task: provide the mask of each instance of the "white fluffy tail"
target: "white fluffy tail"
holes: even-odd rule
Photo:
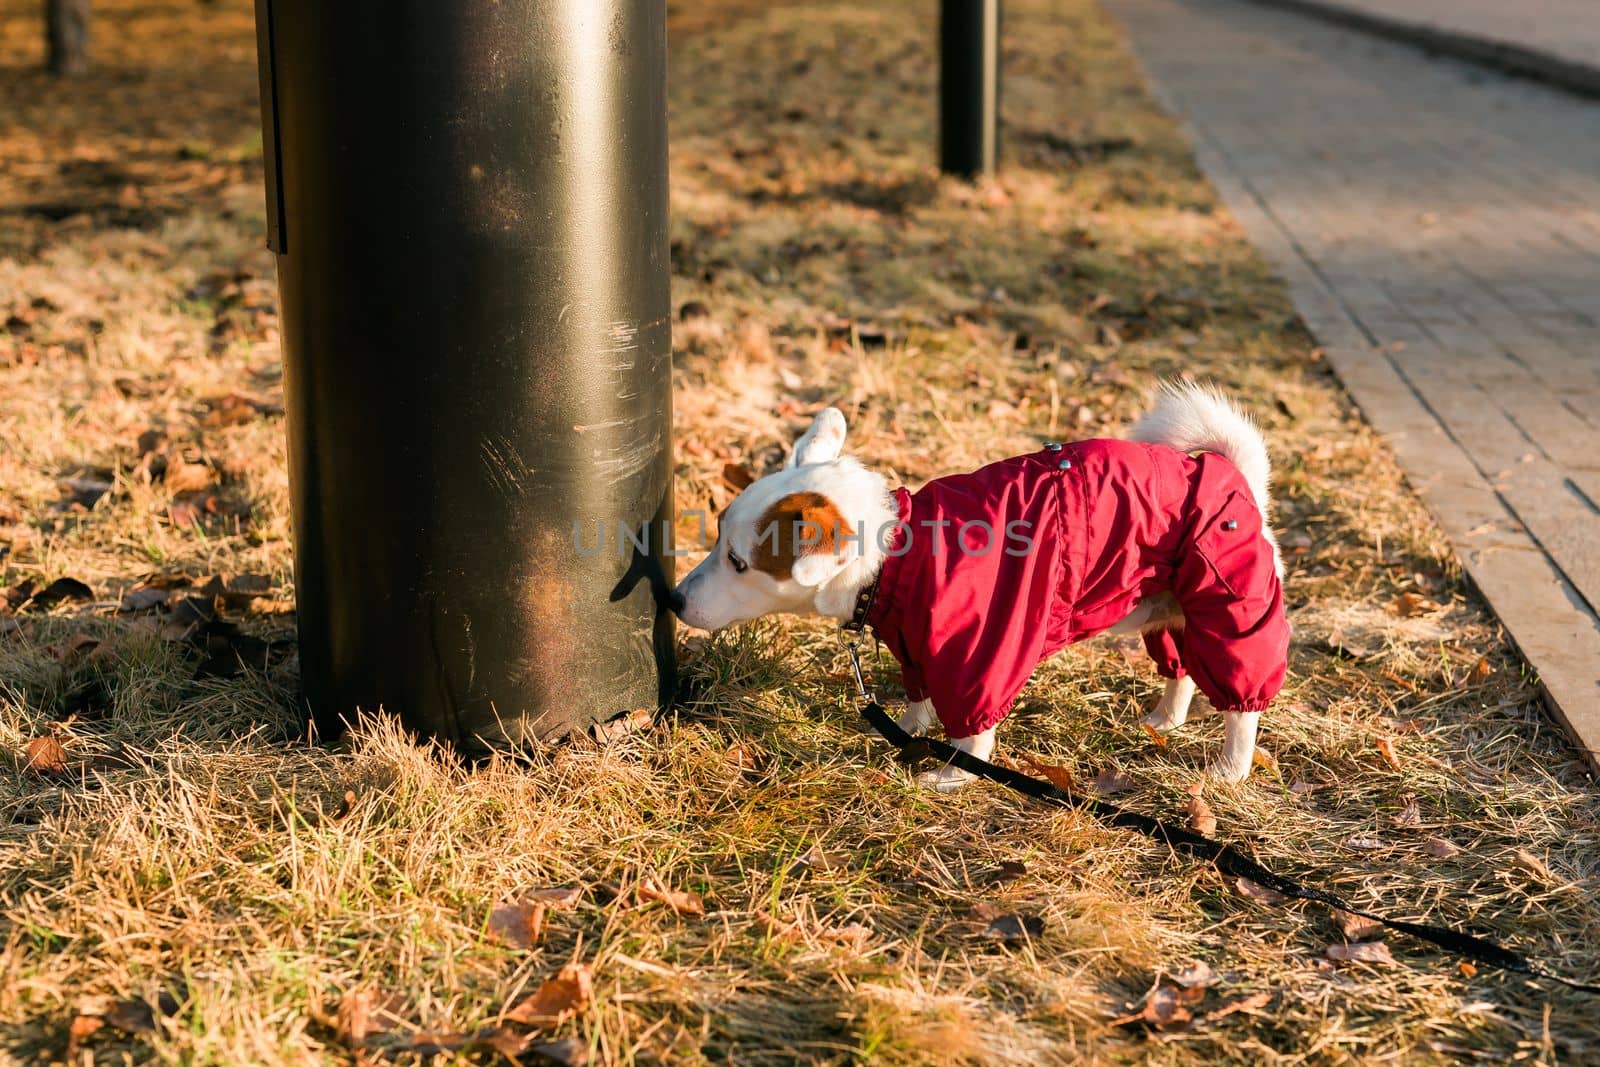
[[[1269,487],[1271,467],[1267,446],[1254,420],[1217,389],[1193,383],[1166,382],[1159,389],[1153,405],[1132,427],[1128,436],[1134,441],[1166,445],[1187,453],[1206,451],[1221,455],[1240,470],[1256,502],[1263,521],[1263,534],[1272,547],[1277,571],[1281,578],[1284,573],[1281,556],[1271,524]]]
[[[1265,442],[1253,420],[1217,389],[1197,384],[1168,382],[1160,387],[1153,405],[1134,425],[1129,434],[1130,440],[1167,445],[1187,453],[1206,451],[1220,454],[1241,471],[1264,517],[1268,514],[1271,465]]]

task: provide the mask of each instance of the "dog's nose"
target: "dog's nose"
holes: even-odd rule
[[[686,599],[682,593],[675,589],[669,594],[668,601],[668,606],[675,616],[681,617],[686,603]]]

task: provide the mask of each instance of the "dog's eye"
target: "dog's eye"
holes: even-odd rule
[[[737,573],[744,573],[747,568],[747,563],[741,559],[730,549],[727,558]]]

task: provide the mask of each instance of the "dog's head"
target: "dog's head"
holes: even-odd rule
[[[774,613],[817,611],[818,595],[866,551],[864,524],[876,516],[869,504],[876,481],[876,496],[883,497],[882,480],[866,473],[854,459],[840,457],[847,431],[843,414],[831,406],[822,412],[795,445],[784,469],[750,483],[721,514],[714,549],[677,587],[672,596],[673,609],[687,625],[712,631]]]

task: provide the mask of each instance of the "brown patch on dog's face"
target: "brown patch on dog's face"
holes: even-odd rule
[[[756,524],[756,542],[751,562],[754,567],[778,580],[788,580],[791,576],[795,562],[804,555],[815,553],[835,553],[839,540],[854,533],[834,503],[823,495],[813,492],[799,492],[781,498],[768,507]]]

